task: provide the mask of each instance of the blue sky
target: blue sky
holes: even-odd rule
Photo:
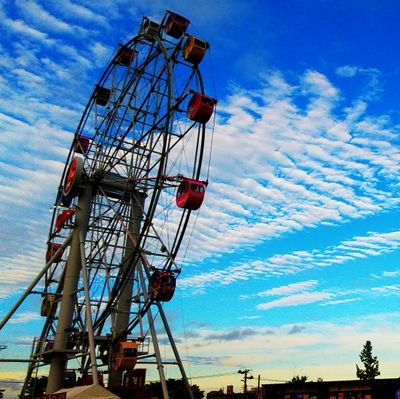
[[[242,387],[237,369],[247,367],[263,379],[288,380],[300,373],[312,379],[353,379],[360,349],[369,338],[380,361],[381,377],[398,377],[400,362],[395,348],[399,347],[400,205],[400,114],[397,100],[400,75],[398,48],[400,37],[397,18],[400,8],[398,1],[322,1],[198,1],[195,8],[183,1],[106,1],[96,4],[88,0],[70,1],[0,0],[0,86],[2,95],[0,99],[0,313],[1,317],[42,267],[53,201],[73,134],[91,92],[117,45],[136,35],[143,14],[159,21],[167,8],[191,19],[190,32],[210,42],[210,51],[201,66],[207,93],[218,98],[209,186],[183,264],[176,295],[166,307],[172,327],[194,383],[207,390],[233,384],[237,391]],[[10,347],[0,355],[7,357],[29,353],[29,341],[40,331],[39,298],[31,297],[0,335],[0,343]],[[24,366],[0,365],[0,379],[22,379]],[[225,374],[203,380],[195,376]]]

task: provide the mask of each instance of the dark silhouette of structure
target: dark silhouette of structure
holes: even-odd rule
[[[263,398],[266,399],[393,399],[397,398],[400,393],[400,377],[393,379],[361,380],[329,381],[309,382],[298,384],[263,384]]]

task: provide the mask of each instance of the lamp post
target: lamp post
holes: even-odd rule
[[[254,377],[250,374],[251,370],[246,368],[242,370],[238,370],[239,375],[240,374],[243,374],[244,376],[243,380],[240,380],[244,382],[244,393],[248,392],[247,391],[247,380],[249,379],[253,379]]]

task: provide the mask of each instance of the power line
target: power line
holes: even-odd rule
[[[270,379],[262,378],[259,380],[263,381],[267,381],[278,382],[287,383],[287,382],[286,380],[282,380]]]
[[[204,375],[200,376],[190,377],[190,379],[199,379],[204,378],[217,377],[231,375],[236,374],[236,372],[231,372],[229,373],[214,374],[208,375]]]

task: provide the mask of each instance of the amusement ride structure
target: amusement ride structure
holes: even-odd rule
[[[176,364],[191,396],[190,386],[163,308],[163,303],[172,299],[181,268],[177,263],[178,250],[188,239],[184,232],[193,226],[189,216],[202,205],[208,180],[208,169],[202,167],[204,154],[210,149],[211,135],[206,134],[206,125],[214,111],[216,100],[205,95],[199,66],[208,48],[208,43],[187,33],[189,20],[168,10],[160,24],[144,16],[138,35],[120,47],[95,87],[78,126],[69,153],[58,191],[48,239],[46,265],[0,325],[1,329],[34,287],[42,297],[41,314],[45,321],[40,337],[35,338],[25,383],[21,393],[23,399],[31,378],[48,369],[48,383],[46,393],[49,397],[66,388],[81,385],[102,385],[105,375],[108,380],[107,390],[126,398],[141,398],[147,365],[154,364],[157,368],[164,398],[168,398],[164,364]],[[173,357],[163,358],[158,338],[161,325]]]

